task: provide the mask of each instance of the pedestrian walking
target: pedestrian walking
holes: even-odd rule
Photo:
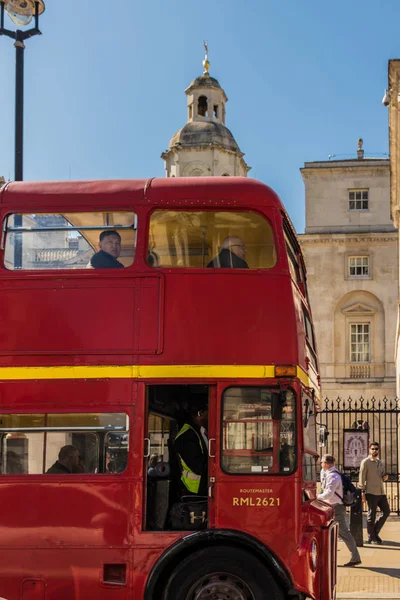
[[[334,507],[335,515],[335,520],[339,526],[339,538],[342,539],[351,553],[351,557],[350,561],[344,564],[345,567],[353,567],[362,563],[355,540],[350,531],[347,521],[346,508],[343,502],[343,488],[341,476],[335,465],[335,457],[327,454],[321,458],[321,492],[317,497]]]
[[[390,513],[390,510],[383,483],[389,478],[385,472],[383,463],[379,458],[379,443],[375,442],[371,442],[369,448],[369,456],[361,461],[359,479],[359,486],[362,491],[362,499],[365,504],[365,500],[368,506],[367,523],[368,538],[366,543],[372,543],[383,544],[379,534]],[[378,506],[382,513],[376,522],[376,514]]]

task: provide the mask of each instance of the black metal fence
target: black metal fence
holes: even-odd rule
[[[360,461],[368,455],[368,447],[370,442],[378,442],[380,446],[380,458],[384,462],[388,480],[385,484],[389,504],[392,512],[400,514],[399,445],[399,426],[400,410],[398,398],[368,399],[362,397],[356,401],[351,398],[331,400],[327,398],[323,401],[322,410],[319,416],[319,422],[326,427],[329,433],[326,445],[321,451],[334,455],[339,469],[350,474],[353,481],[358,481],[359,467]]]

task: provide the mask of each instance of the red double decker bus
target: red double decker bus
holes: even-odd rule
[[[304,265],[293,228],[278,197],[269,187],[246,178],[175,178],[127,181],[12,183],[1,188],[0,327],[0,595],[9,600],[134,599],[157,600],[264,600],[303,599],[334,600],[336,580],[336,531],[332,508],[316,499],[318,367]],[[208,462],[205,499],[194,492],[186,498],[177,495],[177,483],[182,477],[176,450],[181,414],[199,405],[208,407]]]

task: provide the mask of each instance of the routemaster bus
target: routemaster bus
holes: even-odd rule
[[[134,599],[139,600],[331,600],[335,599],[337,530],[331,507],[316,498],[317,433],[319,392],[318,363],[303,260],[292,224],[278,196],[266,185],[246,178],[208,177],[117,181],[9,183],[1,188],[0,315],[0,596],[10,600]],[[181,413],[200,403],[208,408],[207,496],[177,497],[176,481],[182,477],[175,445]],[[178,507],[187,510],[181,524],[171,517]],[[103,241],[112,237],[117,240],[111,250]]]

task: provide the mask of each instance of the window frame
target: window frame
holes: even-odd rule
[[[77,425],[73,426],[56,426],[6,427],[0,426],[0,482],[2,477],[24,477],[61,476],[71,475],[85,477],[96,477],[106,476],[107,478],[114,475],[126,474],[129,466],[129,450],[132,444],[131,435],[132,430],[131,421],[131,416],[128,410],[125,409],[120,411],[100,410],[95,406],[96,413],[92,410],[77,411],[73,412],[56,410],[49,411],[44,408],[32,412],[20,411],[16,412],[4,411],[0,414],[4,416],[25,417],[40,417],[45,419],[49,416],[54,417],[65,417],[69,415],[73,417],[96,414],[101,415],[124,415],[125,419],[125,426],[123,429],[119,426],[112,427],[106,426],[102,427],[98,426],[81,426]],[[97,438],[97,464],[105,467],[103,472],[93,472],[57,474],[48,473],[44,472],[40,473],[22,473],[18,474],[6,473],[2,471],[3,465],[2,464],[5,438],[8,433],[22,433],[43,434],[43,454],[41,458],[41,463],[47,455],[46,436],[47,433],[64,433],[89,434],[95,434]],[[106,441],[110,434],[127,434],[127,461],[125,467],[122,471],[117,471],[113,472],[105,470],[107,446]],[[104,434],[102,440],[100,434]]]
[[[265,273],[270,272],[278,267],[280,262],[280,249],[277,237],[277,222],[274,214],[265,214],[264,212],[244,206],[231,206],[227,205],[201,206],[189,207],[177,204],[177,206],[171,206],[167,207],[161,206],[154,206],[149,212],[146,217],[145,248],[145,264],[151,268],[162,269],[168,271],[193,273],[198,272],[211,274],[239,272],[241,275],[260,272]],[[222,267],[218,268],[197,267],[186,266],[178,267],[165,265],[153,266],[149,265],[147,261],[147,257],[154,252],[158,254],[156,247],[150,247],[150,230],[151,220],[155,212],[197,212],[246,213],[255,215],[264,220],[271,230],[273,246],[275,253],[275,261],[274,265],[270,267],[227,268]],[[202,200],[198,199],[199,205]]]
[[[348,269],[347,273],[349,279],[357,279],[370,278],[370,259],[369,255],[365,254],[360,254],[358,255],[348,255],[347,260]],[[357,264],[351,265],[352,259],[356,264],[358,259],[361,259],[361,264],[364,258],[367,263],[366,265],[367,269],[367,273],[351,273],[352,268],[356,270],[359,268],[362,270],[366,267],[362,264],[358,265]]]
[[[318,475],[317,464],[318,455],[307,451],[304,451],[303,455],[302,466],[303,475],[302,479],[304,483],[313,483],[317,482]],[[314,477],[310,478],[306,477],[306,474],[308,474],[308,469],[311,467],[312,472],[314,473]],[[309,462],[309,464],[306,463]]]
[[[316,346],[315,341],[315,335],[312,320],[310,315],[308,311],[304,305],[303,307],[303,317],[305,334],[306,344],[310,352],[312,365],[317,373],[318,371],[318,362]]]
[[[284,213],[282,213],[284,240],[286,253],[289,265],[289,269],[292,279],[298,286],[303,296],[309,305],[309,299],[307,283],[306,267],[301,247],[292,228],[288,216]],[[295,276],[292,275],[294,270]]]
[[[260,384],[258,385],[238,385],[230,385],[222,390],[221,396],[220,421],[220,446],[219,467],[222,473],[232,477],[277,476],[290,476],[296,473],[299,466],[298,462],[299,458],[298,443],[298,415],[297,404],[299,401],[298,395],[293,387],[287,386],[283,392],[290,391],[293,396],[293,421],[294,426],[293,431],[294,441],[293,439],[294,464],[292,469],[286,471],[279,469],[278,471],[252,472],[234,472],[227,470],[223,463],[224,453],[224,422],[225,396],[227,392],[232,389],[248,389],[252,390],[256,389],[260,390],[264,389],[279,394],[282,390],[278,387],[271,385],[269,386]],[[275,421],[280,424],[286,419],[276,420],[272,419],[272,414],[270,420],[273,425]],[[282,429],[279,424],[279,443],[281,443]],[[273,457],[274,451],[274,447],[273,445],[271,454]],[[275,434],[273,428],[273,444]]]
[[[317,408],[314,395],[314,389],[310,395],[302,388],[301,395],[301,400],[302,404],[301,408],[303,429],[303,441],[304,449],[313,453],[318,453],[317,424]],[[311,440],[311,444],[307,443]]]
[[[371,355],[371,351],[372,347],[371,340],[372,329],[370,321],[362,321],[358,322],[349,322],[349,358],[351,364],[368,364],[372,362]],[[352,329],[354,327],[363,327],[361,328],[368,327],[368,360],[353,360],[353,354],[360,354],[364,355],[364,351],[361,352],[356,349],[353,353],[352,346],[353,345],[352,338],[353,332]],[[354,343],[357,349],[358,344],[366,345],[366,341],[358,342],[357,339]],[[357,330],[354,333],[357,337],[360,334]],[[361,335],[364,336],[365,332],[366,331],[362,331]]]
[[[135,233],[134,238],[134,248],[136,251],[137,243],[138,221],[138,213],[132,208],[124,208],[109,210],[93,207],[89,210],[82,210],[69,207],[64,210],[62,206],[57,212],[50,212],[40,209],[35,212],[11,212],[6,214],[3,219],[0,245],[0,249],[3,250],[3,260],[0,267],[8,273],[45,273],[49,272],[53,273],[66,272],[70,273],[77,272],[86,272],[97,271],[100,269],[88,269],[87,265],[74,268],[63,267],[57,268],[46,267],[38,269],[16,268],[7,268],[5,261],[7,238],[10,234],[39,233],[63,232],[70,233],[77,231],[132,231]],[[8,223],[11,217],[31,217],[32,215],[53,216],[53,217],[60,216],[67,220],[64,215],[68,214],[91,215],[97,213],[108,214],[127,213],[131,213],[133,217],[133,222],[132,226],[120,225],[89,226],[53,227],[9,227]],[[123,267],[128,270],[135,264],[135,251],[132,259],[132,263]],[[102,269],[108,273],[111,269]],[[97,252],[96,248],[93,248],[95,253]],[[39,248],[40,251],[45,248]],[[86,240],[85,236],[81,236]]]
[[[348,210],[351,212],[364,212],[370,210],[369,202],[370,198],[369,197],[369,188],[349,188],[348,191]],[[360,194],[360,198],[357,198],[357,194]],[[360,203],[360,206],[357,206],[357,203]],[[353,202],[354,206],[350,206]],[[350,196],[353,194],[353,197]],[[363,205],[366,203],[366,206]],[[363,196],[366,195],[366,197]]]

